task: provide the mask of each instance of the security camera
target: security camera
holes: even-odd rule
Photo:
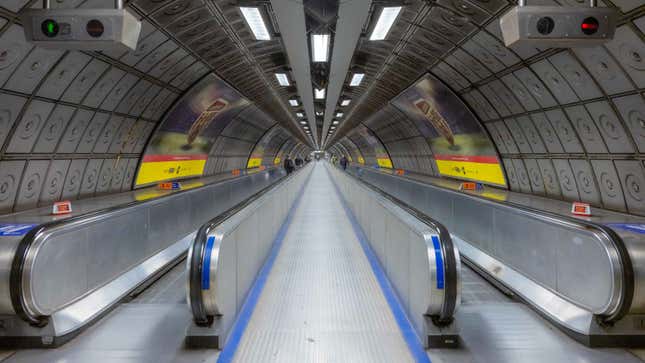
[[[26,10],[21,16],[27,41],[35,45],[46,48],[104,51],[135,50],[141,30],[141,22],[133,15],[123,8],[122,0],[115,0],[115,8],[111,9],[50,9],[48,0],[45,0],[43,8]]]
[[[612,8],[601,8],[595,7],[595,0],[592,0],[591,7],[534,6],[524,5],[524,1],[520,1],[520,5],[511,9],[499,19],[505,46],[520,45],[528,45],[545,48],[551,47],[556,48],[588,47],[600,45],[612,39],[615,32],[617,16],[616,10]]]

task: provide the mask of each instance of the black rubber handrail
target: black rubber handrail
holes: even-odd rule
[[[431,316],[433,323],[440,326],[450,324],[453,320],[454,314],[457,308],[458,288],[458,262],[455,255],[455,247],[449,232],[447,228],[441,223],[437,221],[420,211],[401,200],[385,192],[379,188],[359,178],[351,173],[346,173],[347,175],[379,195],[389,200],[410,214],[438,232],[441,243],[442,254],[444,262],[444,281],[446,282],[444,300],[439,314],[435,316]],[[338,168],[342,173],[342,169]]]
[[[365,169],[369,172],[373,172],[436,188],[460,195],[465,196],[503,207],[519,209],[525,212],[540,215],[557,220],[562,220],[570,224],[576,225],[580,228],[594,230],[598,231],[606,237],[612,244],[615,248],[620,260],[622,269],[623,290],[618,306],[614,313],[607,315],[598,315],[597,319],[599,323],[610,325],[618,321],[628,314],[633,300],[635,286],[633,266],[627,249],[621,237],[612,229],[599,223],[584,220],[548,211],[541,210],[516,203],[505,201],[500,201],[487,198],[475,194],[465,193],[435,184],[423,183],[422,181],[412,178],[383,172],[376,169],[354,166],[357,169]]]
[[[12,262],[9,281],[10,296],[14,312],[23,320],[34,326],[41,327],[47,325],[48,321],[48,316],[43,316],[31,314],[28,310],[25,303],[22,282],[25,262],[30,249],[36,238],[47,230],[52,228],[86,219],[89,219],[121,210],[133,208],[141,204],[153,202],[173,197],[179,194],[194,192],[201,189],[215,185],[229,182],[234,179],[238,180],[244,177],[249,177],[256,174],[245,174],[238,177],[235,176],[186,190],[182,190],[160,196],[151,200],[139,201],[134,201],[106,208],[73,216],[65,219],[43,223],[26,233],[17,246]],[[270,168],[261,172],[272,172],[278,168]]]
[[[199,326],[210,326],[214,320],[214,316],[207,313],[202,298],[202,281],[205,253],[209,233],[219,225],[236,214],[266,193],[278,187],[291,179],[305,167],[302,167],[297,169],[292,173],[282,178],[278,181],[264,188],[213,219],[207,222],[200,227],[191,247],[192,252],[188,257],[189,259],[188,266],[190,306],[195,324]]]

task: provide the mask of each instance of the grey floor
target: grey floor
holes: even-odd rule
[[[439,349],[427,351],[432,363],[469,363],[473,362],[490,363],[568,363],[574,362],[595,363],[632,363],[642,362],[637,356],[645,357],[642,351],[629,351],[622,349],[594,349],[581,345],[564,334],[546,321],[524,304],[513,300],[505,295],[471,269],[462,264],[462,304],[456,316],[456,320],[459,324],[461,337],[464,343],[460,349],[452,350]]]
[[[289,228],[282,246],[236,354],[235,361],[242,362],[408,362],[412,359],[367,261],[345,215],[324,166],[319,165],[315,170]],[[49,363],[216,362],[219,352],[212,350],[186,350],[183,345],[186,327],[190,320],[190,313],[185,301],[185,272],[182,264],[175,267],[133,300],[121,305],[69,343],[58,349],[10,351],[0,352],[1,362]],[[616,349],[590,349],[575,342],[546,322],[528,307],[507,297],[465,265],[462,270],[462,304],[456,316],[464,343],[463,348],[451,350],[434,349],[427,352],[433,363],[465,363],[469,362],[498,363],[566,362],[603,363],[642,362],[637,356],[645,357],[645,352]]]
[[[413,362],[410,353],[366,257],[345,213],[325,168],[321,165],[317,165],[294,216],[274,265],[238,348],[234,361],[240,362]]]

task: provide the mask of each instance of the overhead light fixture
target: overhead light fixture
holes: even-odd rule
[[[321,111],[316,111],[316,115],[319,116],[323,116],[324,113]]]
[[[350,82],[350,86],[353,87],[359,86],[361,83],[365,75],[364,73],[354,73]]]
[[[341,101],[341,106],[348,106],[351,102],[351,100],[349,99],[343,99],[345,100]]]
[[[336,113],[336,117],[339,118],[343,117],[344,113],[340,112],[338,113]]]
[[[309,126],[303,126],[304,129],[308,130],[309,128]]]
[[[301,118],[304,117],[304,113],[300,112],[297,112],[296,115]]]
[[[336,126],[331,126],[331,129],[334,130],[336,129]]]
[[[339,121],[337,120],[335,120],[333,121],[332,122],[333,125],[338,125],[339,123]]]
[[[329,53],[329,46],[330,34],[312,34],[311,38],[312,54],[312,62],[327,62]]]
[[[287,77],[286,73],[275,73],[275,76],[281,86],[289,86],[290,84],[288,77]]]
[[[315,89],[315,99],[324,99],[325,97],[325,90],[324,88],[322,89]]]
[[[400,12],[402,7],[399,6],[395,7],[384,7],[382,10],[374,28],[370,36],[369,40],[373,41],[378,40],[384,40],[389,32]]]
[[[299,124],[306,125],[307,123],[307,121],[303,120],[299,122],[301,123]]]
[[[291,106],[296,107],[300,104],[299,103],[297,99],[290,99],[289,102]]]
[[[259,8],[255,7],[239,7],[245,20],[252,32],[256,40],[270,40],[271,38],[266,25]]]

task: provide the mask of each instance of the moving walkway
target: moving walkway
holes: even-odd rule
[[[459,183],[416,175],[396,175],[391,171],[353,165],[347,169],[352,174],[421,212],[436,219],[447,227],[465,262],[492,281],[524,300],[537,311],[573,338],[589,346],[642,346],[645,341],[645,235],[625,226],[644,224],[642,218],[596,209],[592,218],[579,218],[568,215],[569,204],[563,202],[486,188],[482,191],[465,192],[459,191]]]
[[[28,346],[57,346],[69,340],[82,329],[108,311],[135,290],[166,271],[184,257],[199,226],[283,178],[285,174],[280,167],[241,173],[238,177],[230,173],[183,183],[180,191],[159,190],[153,187],[120,194],[74,202],[74,213],[63,218],[50,215],[51,209],[43,208],[5,216],[0,221],[5,225],[14,225],[18,233],[6,233],[0,237],[0,322],[3,328],[0,344],[7,347]]]

